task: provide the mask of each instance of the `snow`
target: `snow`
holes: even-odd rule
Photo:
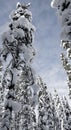
[[[17,113],[21,110],[21,103],[18,103],[18,102],[11,99],[9,99],[5,101],[5,108],[8,104],[8,107],[11,107],[14,112]]]
[[[15,38],[21,38],[25,37],[25,35],[24,31],[20,28],[19,29],[15,28],[12,32]]]
[[[61,20],[62,22],[62,26],[67,25],[69,25],[67,24],[71,22],[71,9],[66,9],[62,14]]]
[[[57,8],[61,10],[63,7],[64,2],[66,4],[71,1],[69,0],[64,1],[66,0],[52,0],[51,5],[51,7]],[[69,4],[69,9],[71,6],[71,4]]]
[[[58,7],[59,0],[52,0],[51,5],[51,7],[56,8]]]
[[[32,46],[28,44],[27,47],[24,43],[22,46],[20,46],[21,51],[19,55],[22,61],[22,58],[26,63],[26,65],[30,65],[30,63],[32,63],[35,53],[35,51],[33,47],[34,46]]]
[[[8,31],[3,33],[2,38],[3,41],[8,40],[9,43],[10,41],[10,43],[14,41],[14,37],[9,29]]]
[[[35,31],[35,27],[30,23],[28,21],[23,15],[19,20],[13,22],[13,31],[9,30],[8,31],[3,33],[2,38],[3,42],[6,38],[8,41],[9,43],[10,41],[10,43],[15,41],[14,37],[21,37],[21,38],[25,36],[25,34],[23,30],[24,29],[27,29],[30,31],[30,30]],[[20,28],[18,29],[17,27],[19,26]],[[22,30],[21,27],[22,28],[23,28]]]
[[[37,108],[38,104],[38,91],[40,87],[40,86],[35,83],[31,86],[31,87],[33,91],[33,97],[34,107]]]
[[[32,20],[32,13],[28,10],[26,9],[24,13],[24,15],[28,20],[29,18],[30,23]]]
[[[67,57],[71,58],[71,48],[68,48],[67,51]]]
[[[16,8],[18,8],[22,5],[20,4],[22,3],[18,2],[17,1]]]
[[[29,28],[29,23],[27,19],[26,20],[24,16],[21,16],[17,21],[13,21],[13,26],[17,27],[18,26],[22,27]]]
[[[15,67],[12,71],[13,73],[13,84],[17,83],[17,82],[19,79],[22,73],[22,67],[20,67],[18,71]]]
[[[25,28],[29,30],[30,31],[31,30],[35,31],[35,29],[34,25],[33,25],[29,22],[27,18],[24,17],[26,16],[21,16],[17,21],[13,21],[12,24],[13,24],[13,28],[17,28],[19,26],[21,28]]]
[[[19,14],[21,13],[24,14],[24,11],[22,7],[18,7],[20,8],[17,8],[16,13],[20,13]]]
[[[26,33],[25,29],[29,34],[31,30],[31,34],[28,35],[29,39],[31,39],[31,37],[34,37],[33,32],[35,31],[35,27],[33,26],[31,22],[32,14],[28,9],[24,9],[23,11],[24,6],[29,6],[29,4],[27,5],[22,5],[19,3],[17,3],[17,10],[12,12],[10,16],[13,27],[11,30],[11,28],[6,32],[2,35],[3,43],[5,46],[4,41],[7,40],[9,45],[13,45],[12,48],[14,47],[13,42],[16,41],[15,44],[17,48],[18,46],[19,52],[17,60],[19,60],[18,62],[18,66],[13,68],[12,63],[9,65],[8,70],[11,70],[13,75],[13,80],[12,78],[10,74],[10,73],[7,72],[7,74],[5,78],[6,81],[8,81],[6,85],[5,83],[5,88],[4,90],[6,94],[5,99],[5,108],[9,110],[7,111],[5,111],[4,115],[5,113],[6,118],[4,117],[3,123],[5,123],[5,125],[9,127],[9,123],[10,109],[11,108],[14,113],[14,114],[18,114],[18,112],[22,112],[20,113],[21,121],[21,128],[23,123],[24,126],[27,119],[27,125],[31,130],[31,125],[33,124],[37,125],[35,121],[35,123],[31,123],[34,122],[34,119],[31,120],[32,117],[34,112],[37,111],[38,116],[36,115],[38,119],[38,121],[37,123],[40,124],[41,122],[40,130],[42,126],[45,130],[50,128],[51,127],[53,127],[54,123],[53,119],[56,116],[53,112],[52,100],[49,93],[47,91],[47,87],[40,79],[38,80],[42,82],[38,84],[37,77],[34,70],[31,65],[35,55],[35,49],[34,49],[32,44],[32,40],[26,44],[23,42],[22,41],[22,38],[24,38]],[[66,18],[70,20],[71,20],[70,16],[70,13],[64,12],[66,13],[62,13],[63,17],[62,22],[62,34],[61,36],[64,41],[66,39],[69,32],[71,32],[71,30],[69,26],[68,28]],[[58,1],[53,0],[53,1],[52,5],[59,9],[59,14],[61,10],[60,4],[61,5],[63,2],[63,0]],[[15,84],[16,88],[15,86],[16,93],[15,92],[14,89],[6,89],[8,85],[9,87],[11,83],[11,79],[12,80],[12,84]],[[10,51],[6,61],[7,62],[9,63],[12,59],[12,57]],[[61,114],[60,104],[58,104],[59,114]],[[17,37],[19,39],[21,39],[20,41],[17,41]],[[15,100],[17,99],[16,98],[20,100],[19,102]],[[68,47],[68,54],[69,52],[70,51]],[[14,55],[16,51],[17,50],[14,50]],[[4,130],[8,128],[4,127]],[[13,18],[18,18],[14,20],[13,19]],[[7,69],[6,67],[4,70]],[[17,82],[18,84],[16,87]],[[24,16],[21,15],[24,14]],[[62,18],[62,16],[59,17]],[[33,110],[34,108],[35,110],[35,111]],[[54,116],[53,118],[53,114],[54,114]],[[15,122],[18,123],[18,121]],[[69,37],[68,38],[70,41]],[[6,45],[5,48],[6,50]],[[23,106],[21,105],[24,104]],[[29,121],[30,118],[30,123]],[[69,15],[67,15],[68,13]],[[7,90],[7,94],[6,92]],[[18,94],[16,95],[14,94]],[[10,58],[11,56],[11,59]],[[69,66],[68,67],[69,69]],[[18,82],[19,80],[19,83]],[[33,102],[35,103],[32,103]],[[54,128],[51,128],[52,129]]]
[[[61,22],[62,29],[61,34],[61,40],[63,40],[68,41],[66,40],[71,41],[71,26],[70,28],[71,24],[71,1],[69,0],[64,1],[66,0],[52,0],[51,5],[52,7],[57,8],[58,17],[60,22]],[[68,3],[68,8],[67,6]]]
[[[70,41],[71,41],[71,27],[67,26],[63,26],[62,29],[61,36],[61,40]]]
[[[19,12],[18,14],[15,10],[13,11],[12,11],[10,15],[9,14],[9,18],[12,20],[10,21],[14,21],[11,19],[15,18],[19,18],[20,16]]]

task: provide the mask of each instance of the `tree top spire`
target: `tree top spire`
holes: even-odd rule
[[[23,9],[27,9],[31,4],[32,3],[22,4],[19,2],[18,1],[16,6],[17,8],[22,7]]]

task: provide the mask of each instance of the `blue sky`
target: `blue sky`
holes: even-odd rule
[[[57,18],[56,10],[51,8],[50,4],[51,2],[51,0],[19,0],[19,1],[19,2],[23,3],[26,2],[31,2],[31,5],[30,9],[33,15],[33,24],[35,25],[36,29],[34,44],[34,46],[36,49],[36,57],[35,57],[33,65],[35,70],[36,70],[36,73],[40,75],[47,84],[49,91],[54,92],[52,91],[56,88],[59,94],[62,95],[67,95],[68,93],[68,88],[66,82],[66,75],[62,66],[60,58],[61,49],[60,46],[60,25]],[[6,31],[8,25],[9,19],[9,15],[12,10],[15,9],[16,4],[18,1],[18,0],[5,0],[0,0],[0,34],[2,34],[2,32]]]

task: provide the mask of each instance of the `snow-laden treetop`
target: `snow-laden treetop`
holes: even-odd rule
[[[34,38],[34,34],[35,28],[33,24],[32,23],[32,14],[30,10],[28,8],[30,5],[30,3],[26,4],[20,4],[18,1],[16,8],[16,10],[12,11],[9,17],[10,17],[11,21],[9,24],[9,27],[7,31],[3,33],[2,38],[3,44],[2,42],[3,46],[3,50],[4,48],[3,54],[5,61],[8,56],[8,55],[12,55],[11,56],[13,59],[15,64],[17,64],[17,61],[20,61],[20,59],[27,63],[28,65],[28,63],[32,58],[34,54],[33,53],[35,53],[32,45]],[[30,51],[30,53],[25,54],[25,50],[26,52],[25,48],[27,47],[27,51]],[[32,51],[32,55],[30,58],[30,55]],[[28,60],[27,58],[28,56]]]
[[[12,71],[13,77],[13,82],[15,83],[19,76],[20,76],[19,72],[20,74],[24,69],[25,64],[27,69],[27,66],[31,66],[33,60],[35,55],[35,49],[33,48],[34,36],[35,28],[33,24],[32,23],[32,14],[30,10],[28,9],[30,5],[30,3],[26,4],[21,4],[18,2],[16,6],[16,9],[12,11],[9,17],[10,17],[10,20],[8,28],[6,31],[6,32],[3,33],[2,38],[2,45],[3,49],[1,55],[2,60],[4,65],[4,70],[3,68],[4,74],[4,78],[5,76],[6,75],[6,77],[10,77],[8,76],[6,74],[6,71],[8,75],[8,72]],[[4,80],[6,80],[5,77]],[[3,82],[4,84],[4,81]],[[5,83],[6,85],[6,82]]]
[[[18,1],[16,8],[16,10],[11,13],[10,18],[14,20],[17,20],[19,17],[24,15],[30,22],[32,19],[32,14],[28,9],[28,8],[30,5],[30,3],[26,4],[20,4]]]
[[[52,7],[60,9],[62,11],[63,11],[67,8],[69,8],[67,7],[71,8],[71,0],[52,0],[51,5]]]
[[[57,13],[58,13],[59,20],[61,23],[62,30],[61,35],[61,40],[63,41],[67,41],[71,42],[71,0],[52,0],[51,5],[52,7],[57,9]]]

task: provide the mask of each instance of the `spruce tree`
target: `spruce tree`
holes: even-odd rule
[[[20,78],[19,85],[18,83],[19,87],[19,91],[18,89],[16,93],[16,98],[17,98],[20,103],[21,101],[21,109],[19,113],[17,114],[15,118],[16,120],[15,119],[16,125],[16,129],[19,129],[17,128],[24,130],[22,129],[27,130],[31,130],[29,129],[34,130],[36,130],[36,120],[35,109],[33,105],[33,97],[32,90],[30,86],[28,86],[26,82],[23,81],[25,81],[29,78],[27,74],[26,80],[24,77],[25,76],[23,72],[22,73],[22,74]],[[31,85],[30,83],[29,85]]]
[[[38,126],[39,130],[55,130],[55,117],[54,114],[55,116],[54,112],[56,111],[53,111],[53,107],[51,102],[51,98],[49,92],[48,93],[46,84],[43,83],[42,79],[40,79],[40,88],[38,94]]]
[[[71,58],[71,0],[52,0],[51,5],[53,7],[57,9],[57,12],[59,20],[61,24],[61,30],[62,28],[61,33],[61,46],[63,47],[63,51],[61,55],[61,59],[63,64],[63,66],[66,72],[68,79],[67,84],[68,82],[69,92],[69,96],[71,99],[71,66],[70,62]],[[63,53],[65,53],[64,50],[66,50],[66,54]]]
[[[35,83],[35,75],[31,64],[35,55],[35,51],[33,47],[34,34],[33,36],[33,34],[35,30],[35,28],[32,23],[32,14],[28,9],[28,8],[30,5],[30,3],[26,4],[20,4],[18,1],[16,8],[10,15],[11,23],[10,21],[8,29],[2,36],[2,47],[3,49],[1,54],[1,58],[4,65],[3,73],[2,86],[4,90],[5,93],[7,93],[5,97],[4,96],[5,102],[4,108],[5,106],[5,108],[2,121],[1,130],[7,130],[11,129],[15,130],[19,129],[24,130],[35,130],[36,128],[36,121],[35,112],[32,99],[33,99],[32,89],[34,92],[33,86]]]
[[[2,81],[2,69],[3,65],[2,67],[2,61],[0,61],[0,128],[1,126],[2,117],[4,105],[3,98],[4,97],[3,94]]]
[[[57,125],[58,125],[60,130],[62,130],[62,126],[64,114],[63,109],[62,103],[60,98],[56,90],[54,92],[54,102],[57,115],[58,119]]]
[[[62,102],[63,104],[64,117],[63,118],[63,129],[66,130],[70,130],[71,128],[71,124],[70,126],[71,122],[71,109],[67,99],[66,98],[65,96]]]

